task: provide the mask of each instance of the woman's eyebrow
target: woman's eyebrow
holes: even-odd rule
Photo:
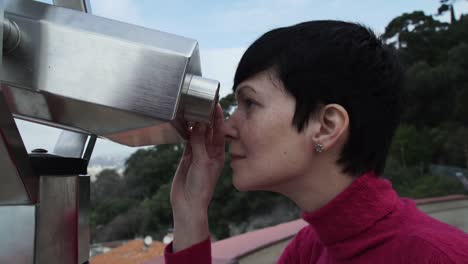
[[[244,92],[244,90],[250,90],[254,93],[256,93],[255,88],[254,90],[251,86],[247,85],[243,85],[241,86],[236,89],[235,95],[236,99],[239,95],[239,94],[243,94]]]

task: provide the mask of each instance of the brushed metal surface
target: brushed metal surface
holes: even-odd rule
[[[78,263],[81,264],[89,260],[89,256],[90,244],[91,241],[90,236],[90,224],[89,220],[90,214],[90,176],[86,175],[78,176],[78,196],[78,206],[79,210],[78,215]]]
[[[27,192],[22,182],[18,172],[8,150],[8,143],[3,135],[3,129],[11,128],[11,114],[6,105],[3,94],[0,94],[0,172],[1,170],[0,179],[3,182],[0,186],[0,204],[23,203],[27,202],[29,199]],[[0,21],[3,21],[3,9],[0,12]],[[0,27],[1,36],[3,36],[4,31],[4,27]],[[0,53],[2,52],[3,46],[1,41],[0,46]],[[1,6],[3,4],[0,0]]]
[[[19,45],[21,40],[21,36],[18,25],[14,22],[8,19],[4,19],[3,22],[3,49],[5,53],[6,54],[10,53],[16,49]]]
[[[0,204],[28,204],[33,203],[37,200],[38,180],[32,171],[29,162],[29,158],[25,147],[12,115],[6,104],[10,95],[0,88],[0,178],[1,182],[0,187]],[[0,25],[2,24],[3,18],[3,1],[0,1]],[[3,27],[0,26],[0,38],[3,36]],[[0,42],[0,54],[2,54],[2,46],[3,42]],[[0,72],[0,78],[4,76],[4,72]]]
[[[15,142],[20,143],[21,139],[18,133],[16,138],[9,137],[7,142],[6,134],[14,135],[15,129],[16,127],[12,119],[11,114],[6,107],[2,94],[0,93],[0,178],[1,182],[0,187],[0,204],[22,204],[31,203],[29,196],[14,162],[14,157],[12,157],[9,150],[11,143]],[[6,130],[12,130],[9,134]]]
[[[67,8],[79,11],[82,11],[87,13],[91,13],[91,5],[89,0],[53,0],[53,4],[56,6],[58,6]]]
[[[187,89],[183,99],[184,105],[184,119],[194,122],[202,122],[209,123],[213,118],[215,107],[218,101],[219,86],[219,82],[204,78],[199,76],[195,76],[189,75],[190,79]]]
[[[36,221],[36,205],[20,205],[18,206],[0,206],[0,263],[30,264],[34,264],[34,244]]]
[[[2,139],[0,142],[0,178],[1,182],[0,187],[0,205],[17,204],[24,204],[31,203],[27,192],[12,160],[5,144],[6,142]]]
[[[26,0],[8,0],[5,15],[18,26],[22,37],[19,47],[10,54],[3,56],[4,85],[16,96],[8,103],[16,117],[62,128],[101,136],[131,146],[136,142],[147,142],[147,140],[128,140],[129,136],[133,138],[143,137],[158,140],[169,138],[178,142],[184,138],[184,133],[169,137],[166,135],[180,132],[186,120],[180,118],[180,112],[195,105],[205,104],[202,98],[199,104],[190,104],[185,107],[180,103],[183,94],[182,90],[187,74],[200,76],[201,72],[198,45],[195,40],[99,17],[72,10]],[[147,137],[147,131],[161,134],[164,136]],[[150,141],[149,144],[171,143],[163,141]],[[172,127],[160,123],[172,124]],[[104,113],[97,113],[104,108]]]
[[[56,143],[54,150],[54,154],[66,157],[73,157],[80,158],[82,157],[85,146],[88,139],[87,135],[66,130],[63,130],[60,135]],[[91,13],[90,4],[89,0],[54,0],[53,4],[57,6],[68,8],[87,13]],[[90,149],[89,145],[87,148],[87,152],[91,155],[94,145]]]
[[[178,97],[189,58],[196,45],[196,41],[173,35],[115,21],[72,10],[27,0],[8,1],[4,15],[18,24],[24,38],[15,52],[3,58],[5,71],[4,82],[15,86],[43,92],[47,99],[49,93],[60,96],[64,101],[68,98],[78,100],[85,103],[102,105],[165,120],[173,118],[175,111],[175,102]],[[60,111],[53,105],[49,104],[49,109],[53,112]]]
[[[38,214],[35,250],[36,254],[36,264],[64,264],[62,263],[76,264],[78,260],[78,236],[77,232],[78,228],[78,196],[79,176],[40,176],[40,203],[38,207]]]
[[[144,127],[140,129],[135,130],[125,131],[119,133],[107,135],[105,137],[116,142],[129,146],[146,146],[156,144],[167,144],[176,143],[180,142],[187,137],[186,135],[186,131],[182,129],[178,130],[175,126],[181,126],[177,122],[171,123],[161,123],[156,125]]]
[[[53,153],[60,156],[67,157],[81,158],[83,154],[87,139],[88,139],[88,135],[82,133],[78,133],[71,131],[63,130],[60,135],[58,139],[54,148]]]
[[[122,144],[130,146],[140,146],[137,142],[146,142],[147,145],[165,143],[170,142],[160,141],[148,142],[141,140],[127,141],[128,138],[134,138],[145,137],[148,130],[161,136],[153,135],[153,140],[163,140],[167,138],[163,136],[177,133],[170,136],[178,142],[182,139],[173,126],[167,126],[158,127],[159,124],[166,124],[161,121],[148,117],[134,114],[121,110],[111,108],[95,104],[91,104],[84,106],[82,102],[70,99],[63,101],[56,96],[50,95],[47,99],[43,94],[23,89],[18,89],[5,85],[1,88],[9,92],[10,96],[8,101],[9,107],[13,113],[21,112],[28,115],[21,115],[20,118],[29,121],[78,132],[83,133],[89,133],[78,127],[86,127],[88,130],[101,137],[110,139]],[[60,107],[62,110],[57,113],[52,113],[47,106],[46,100],[50,103]],[[23,104],[24,100],[31,103],[28,105]]]

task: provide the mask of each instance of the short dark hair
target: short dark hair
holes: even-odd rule
[[[275,29],[264,34],[247,49],[240,61],[234,79],[233,91],[242,82],[261,72],[270,70],[281,81],[285,88],[296,100],[295,114],[291,123],[301,132],[312,114],[319,110],[320,105],[334,103],[341,105],[346,109],[350,118],[349,135],[337,162],[342,166],[343,172],[356,176],[372,170],[379,175],[382,174],[393,136],[400,120],[402,101],[401,97],[404,72],[393,48],[384,44],[369,28],[349,22],[327,20],[306,22],[292,26]]]

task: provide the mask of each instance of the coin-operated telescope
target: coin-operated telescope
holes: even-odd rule
[[[211,123],[218,98],[219,82],[202,77],[198,44],[195,40],[91,15],[89,2],[85,0],[54,0],[55,6],[28,0],[0,0],[0,46],[2,44],[0,106],[0,263],[87,263],[89,256],[89,179],[86,169],[97,136],[130,146],[139,146],[181,142],[187,138],[187,127],[194,122]],[[42,150],[27,152],[14,121],[13,117],[64,129],[52,153]]]

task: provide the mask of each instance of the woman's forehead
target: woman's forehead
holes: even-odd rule
[[[253,76],[242,82],[237,86],[235,92],[237,96],[240,93],[245,92],[248,90],[255,93],[259,94],[270,93],[275,89],[284,90],[284,88],[281,81],[277,78],[275,74],[270,71],[263,71]]]

